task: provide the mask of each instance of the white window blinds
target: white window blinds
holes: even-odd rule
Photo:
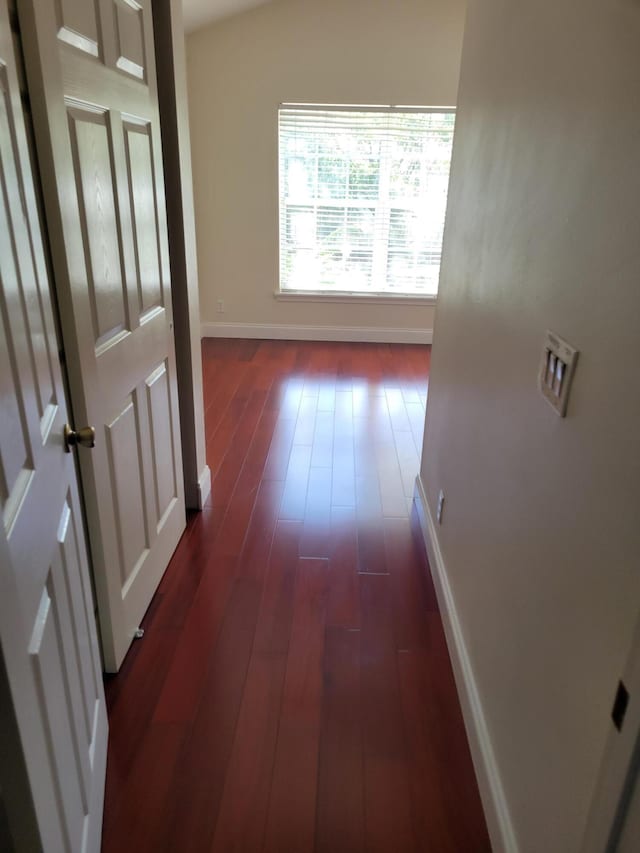
[[[282,106],[279,111],[280,228],[280,290],[429,296],[437,293],[455,114],[453,110],[425,110],[393,108]]]

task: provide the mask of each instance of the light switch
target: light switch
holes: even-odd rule
[[[561,417],[565,417],[570,387],[578,356],[578,350],[553,332],[547,331],[546,337],[543,347],[539,373],[539,388],[542,394]]]

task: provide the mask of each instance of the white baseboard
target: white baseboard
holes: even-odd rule
[[[435,587],[471,751],[481,798],[494,853],[518,853],[519,849],[508,808],[473,671],[439,543],[436,530],[420,476],[416,480],[415,501]]]
[[[205,465],[198,479],[198,509],[202,510],[205,504],[205,503],[211,492],[211,472],[209,466]]]
[[[266,339],[352,342],[432,344],[433,329],[402,329],[369,327],[324,326],[302,325],[221,323],[215,322],[202,322],[201,327],[201,337]]]

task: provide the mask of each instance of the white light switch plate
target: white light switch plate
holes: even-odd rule
[[[568,398],[578,356],[578,350],[552,331],[547,331],[542,353],[538,376],[539,390],[545,398],[560,416],[564,417],[566,413]]]

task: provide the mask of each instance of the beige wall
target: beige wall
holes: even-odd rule
[[[462,63],[458,118],[428,404],[422,476],[432,516],[440,487],[447,497],[438,538],[520,848],[529,853],[577,852],[603,751],[615,688],[625,662],[640,601],[640,241],[637,234],[640,221],[640,4],[636,1],[565,0],[471,0]],[[554,329],[581,350],[567,419],[559,419],[535,388],[538,362],[546,328]]]
[[[457,0],[281,0],[192,33],[187,41],[190,112],[202,321],[211,322],[354,326],[431,329],[434,308],[390,305],[294,303],[275,301],[273,294],[278,285],[277,107],[281,102],[452,105],[456,99],[465,3]],[[224,300],[225,314],[217,313],[217,300]]]

